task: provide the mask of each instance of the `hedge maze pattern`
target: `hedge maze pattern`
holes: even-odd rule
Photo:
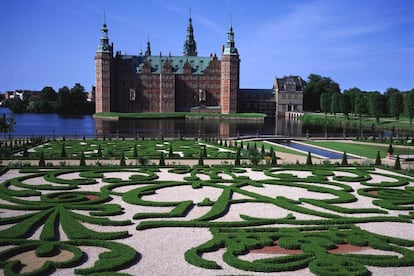
[[[64,268],[74,268],[74,274],[89,275],[100,273],[121,274],[122,270],[140,265],[140,250],[122,242],[124,238],[137,235],[148,229],[175,227],[190,228],[194,227],[210,229],[213,238],[193,248],[189,248],[182,258],[189,264],[204,269],[211,274],[220,274],[221,266],[216,262],[205,257],[207,253],[224,249],[222,259],[227,265],[244,271],[261,272],[296,271],[307,267],[316,275],[370,275],[367,266],[389,267],[414,266],[414,241],[370,232],[356,225],[373,222],[397,222],[411,224],[414,217],[414,178],[408,175],[370,167],[266,167],[248,168],[229,166],[179,166],[158,168],[149,166],[145,167],[103,168],[36,168],[10,169],[4,173],[0,187],[0,265],[5,275],[17,275],[24,272],[28,275],[43,275]],[[254,250],[276,246],[297,252],[293,254],[277,254],[252,260],[247,258]],[[361,251],[350,254],[333,253],[335,248],[344,244],[381,250],[385,254],[365,254]],[[19,259],[22,254],[30,254],[35,258],[50,258],[30,271]],[[85,263],[90,256],[82,249],[86,246],[102,248],[103,252],[85,268]],[[127,219],[119,219],[126,209],[133,209],[134,215]],[[362,201],[371,203],[363,207],[354,204]],[[131,225],[135,227],[134,231],[121,230]],[[67,258],[52,258],[66,253]],[[173,191],[187,191],[179,193],[173,197]]]

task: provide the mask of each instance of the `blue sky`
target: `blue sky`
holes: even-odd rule
[[[306,80],[309,74],[313,73],[328,77],[339,83],[342,90],[357,87],[366,91],[384,91],[391,86],[404,91],[414,88],[414,0],[310,0],[306,1],[268,0],[199,0],[104,1],[91,0],[0,0],[0,92],[17,89],[28,89],[39,90],[46,86],[51,86],[57,89],[65,85],[71,87],[78,81],[89,91],[94,83],[94,55],[99,41],[105,8],[110,40],[114,44],[114,48],[128,54],[137,54],[142,47],[144,51],[148,37],[153,54],[181,55],[185,39],[190,7],[192,16],[195,37],[199,56],[206,56],[212,53],[221,56],[221,46],[226,43],[228,27],[232,23],[241,60],[241,88],[272,88],[274,76],[299,75]]]

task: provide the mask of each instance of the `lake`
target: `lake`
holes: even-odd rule
[[[218,137],[229,137],[251,135],[274,135],[297,136],[306,136],[308,132],[310,136],[318,136],[322,137],[325,135],[324,126],[307,124],[299,120],[280,118],[270,118],[263,121],[254,121],[243,119],[231,120],[203,119],[193,119],[189,120],[181,119],[122,119],[118,121],[98,118],[94,118],[90,115],[78,116],[70,116],[54,114],[14,113],[16,124],[12,135],[16,137],[25,137],[33,135],[38,136],[64,136],[93,137],[97,135],[123,135],[136,136],[137,134],[147,136],[156,136],[175,137],[179,136],[190,137],[203,136]],[[328,135],[341,137],[344,129],[340,126],[327,126]],[[357,129],[346,128],[346,134],[350,136],[358,133]],[[8,116],[10,112],[8,108],[0,108],[0,116],[5,112]],[[367,136],[371,130],[368,129],[363,131]]]

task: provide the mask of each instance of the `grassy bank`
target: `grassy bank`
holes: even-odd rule
[[[381,130],[385,129],[390,130],[396,130],[396,129],[408,131],[412,130],[412,127],[408,118],[402,117],[398,120],[393,117],[381,117],[379,123],[377,123],[375,118],[367,116],[362,116],[362,119],[360,121],[358,116],[350,115],[348,121],[341,112],[336,115],[331,114],[327,114],[327,116],[323,113],[310,113],[306,112],[301,118],[304,122],[314,124],[327,124],[347,126],[355,128],[359,128],[360,123],[362,127],[375,128]]]

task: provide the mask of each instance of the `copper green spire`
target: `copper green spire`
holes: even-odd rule
[[[231,24],[228,32],[227,33],[227,41],[226,46],[224,49],[223,54],[232,55],[238,55],[238,51],[236,47],[235,48],[234,34],[232,26],[232,24]]]
[[[112,47],[109,43],[108,29],[106,23],[106,17],[104,13],[104,21],[103,25],[101,29],[101,34],[100,43],[98,46],[97,52],[112,52]]]
[[[195,42],[193,30],[191,14],[191,10],[190,8],[190,13],[189,22],[187,28],[187,32],[186,39],[184,45],[183,51],[183,55],[188,56],[197,56],[196,42]]]

